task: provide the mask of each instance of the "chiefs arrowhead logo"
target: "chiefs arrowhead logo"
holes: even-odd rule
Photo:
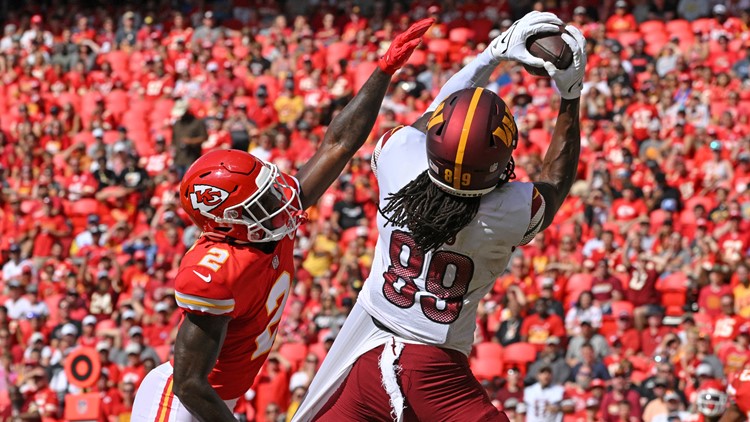
[[[229,192],[214,186],[208,185],[199,185],[197,184],[193,186],[193,191],[189,193],[191,204],[194,209],[204,212],[209,212],[219,206],[228,198]]]

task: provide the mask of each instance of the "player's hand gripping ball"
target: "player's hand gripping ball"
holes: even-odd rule
[[[546,32],[533,35],[526,40],[526,46],[529,53],[536,57],[540,58],[545,62],[550,62],[558,69],[566,69],[573,63],[573,51],[562,37],[563,33],[569,34],[562,26],[559,30],[552,32]],[[538,67],[524,64],[525,69],[530,73],[537,76],[548,77],[549,75],[546,69],[542,66]]]
[[[546,34],[558,32],[563,23],[556,15],[546,12],[538,12],[534,11],[529,13],[522,18],[515,22],[504,32],[490,42],[488,48],[493,57],[498,61],[505,60],[512,60],[520,62],[520,63],[538,68],[543,68],[544,63],[544,59],[531,54],[527,48],[527,40],[539,34]]]

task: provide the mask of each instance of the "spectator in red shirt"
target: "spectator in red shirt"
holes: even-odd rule
[[[17,417],[22,420],[41,420],[41,422],[55,422],[59,420],[58,415],[58,401],[57,394],[48,386],[48,375],[43,368],[37,367],[30,372],[27,383],[20,387],[20,392],[24,397],[24,402],[21,408],[21,414]]]
[[[648,357],[653,356],[657,348],[662,342],[665,336],[670,332],[669,328],[662,325],[662,313],[656,308],[651,308],[647,314],[647,325],[641,332],[641,350],[644,355]]]
[[[602,309],[603,314],[611,314],[611,303],[614,301],[619,301],[623,299],[623,291],[621,281],[609,273],[609,263],[607,259],[602,259],[597,261],[593,275],[591,291],[593,295],[595,304]]]
[[[126,362],[120,375],[120,382],[125,383],[132,383],[139,386],[146,374],[141,358],[142,347],[138,344],[132,342],[125,347],[124,352],[126,355]]]
[[[623,352],[626,357],[637,354],[640,350],[640,338],[639,331],[631,326],[632,316],[626,311],[622,311],[618,316],[616,323],[616,331],[609,337],[610,344],[613,344],[616,340],[621,342]]]
[[[634,305],[634,321],[636,328],[641,329],[646,325],[646,314],[650,307],[657,306],[661,303],[661,294],[656,288],[656,284],[663,268],[664,264],[663,260],[656,259],[649,252],[642,250],[641,246],[633,244],[641,237],[634,234],[629,236],[623,248],[622,261],[628,280],[625,292],[625,299]],[[631,260],[631,253],[636,254]]]
[[[720,297],[721,311],[717,318],[714,320],[712,338],[713,345],[718,351],[723,343],[732,341],[738,335],[739,331],[743,326],[747,328],[745,325],[746,320],[740,316],[735,314],[734,305],[734,297],[730,294]]]
[[[604,395],[601,404],[601,408],[603,412],[603,420],[606,422],[620,422],[619,415],[619,403],[626,400],[630,405],[630,409],[631,415],[640,420],[642,409],[640,403],[640,396],[636,390],[632,388],[630,382],[630,377],[625,368],[621,366],[614,372],[612,380],[612,389]]]
[[[618,0],[615,4],[615,14],[607,19],[606,24],[607,32],[626,32],[635,31],[637,28],[636,20],[632,14],[628,12],[628,2],[623,0]]]
[[[565,338],[565,328],[562,320],[558,315],[549,313],[549,307],[546,299],[539,299],[535,302],[534,307],[535,313],[529,316],[524,319],[521,328],[521,340],[533,344],[541,351],[545,347],[546,341],[549,337],[554,336],[561,338]]]
[[[170,344],[172,340],[172,332],[175,328],[169,319],[169,306],[164,302],[158,302],[154,307],[154,321],[145,327],[145,337],[146,341],[150,346],[155,348],[166,344]]]
[[[113,417],[117,420],[129,420],[131,414],[137,386],[135,383],[129,381],[125,381],[119,384],[119,398],[108,410],[108,417],[112,418]]]
[[[708,273],[709,284],[701,288],[698,300],[698,305],[701,312],[706,314],[715,319],[722,314],[722,310],[721,301],[723,297],[732,295],[732,291],[731,286],[725,284],[724,275],[721,265],[713,265]]]

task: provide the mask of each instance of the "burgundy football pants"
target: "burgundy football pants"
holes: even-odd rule
[[[427,421],[474,422],[495,421],[508,422],[507,416],[492,405],[484,389],[471,373],[466,356],[457,351],[424,345],[405,344],[397,363],[401,370],[397,374],[398,383],[405,399],[404,422]],[[382,383],[383,376],[378,362],[383,351],[382,346],[365,353],[357,360],[347,378],[313,420],[322,422],[363,421],[378,421],[389,422],[394,420],[389,397]],[[390,343],[384,347],[391,347]]]

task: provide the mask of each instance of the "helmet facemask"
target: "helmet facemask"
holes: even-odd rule
[[[724,392],[714,389],[710,389],[706,390],[698,391],[698,397],[696,403],[698,409],[700,413],[706,416],[713,417],[722,415],[726,409],[727,397]]]

